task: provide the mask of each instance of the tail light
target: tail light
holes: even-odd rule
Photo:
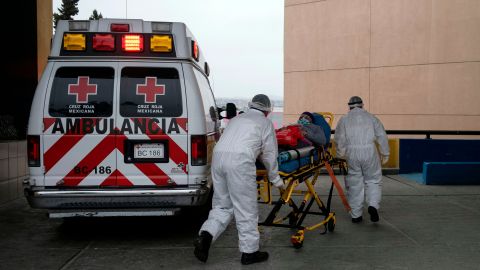
[[[207,139],[206,135],[192,135],[191,138],[191,160],[192,158],[191,164],[194,166],[201,166],[206,165],[207,161]]]
[[[28,162],[28,166],[31,167],[39,167],[40,165],[40,136],[38,135],[28,135],[27,138],[27,142]]]

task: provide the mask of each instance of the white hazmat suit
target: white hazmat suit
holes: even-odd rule
[[[212,206],[208,219],[202,226],[200,230],[209,232],[215,241],[231,221],[234,215],[238,232],[240,252],[251,253],[259,251],[258,213],[256,173],[255,161],[259,156],[269,173],[269,178],[275,186],[283,186],[283,180],[279,177],[277,160],[278,152],[277,142],[272,122],[266,118],[263,112],[255,109],[250,109],[245,113],[237,116],[230,121],[214,149],[212,164],[212,174],[214,190]]]
[[[383,126],[379,119],[362,108],[357,108],[350,109],[349,113],[341,118],[338,123],[335,130],[335,137],[336,150],[338,157],[346,158],[348,165],[348,173],[345,182],[348,200],[351,207],[351,214],[352,218],[358,218],[362,216],[363,210],[363,203],[365,198],[369,206],[379,209],[381,198],[381,180],[382,178],[381,165],[375,144],[375,140],[378,144],[380,153],[384,161],[388,160],[389,152],[389,148],[387,136]]]

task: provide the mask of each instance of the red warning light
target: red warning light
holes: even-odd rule
[[[113,35],[109,34],[95,34],[93,37],[93,49],[97,51],[114,51],[115,49],[115,40]]]
[[[129,32],[129,24],[111,24],[110,27],[111,32]]]

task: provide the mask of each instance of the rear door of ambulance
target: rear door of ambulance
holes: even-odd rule
[[[80,62],[70,61],[54,63],[51,77],[49,81],[43,114],[43,153],[45,181],[45,186],[68,187],[68,188],[89,187],[97,188],[103,186],[114,185],[116,181],[114,173],[116,169],[116,149],[114,129],[116,104],[112,101],[116,98],[115,90],[116,86],[115,74],[118,64],[111,62]]]
[[[145,187],[156,188],[182,186],[188,185],[188,147],[186,98],[182,67],[180,63],[168,62],[159,63],[155,62],[120,62],[118,71],[120,75],[119,84],[118,109],[116,123],[118,130],[116,144],[118,151],[116,176],[118,185],[128,187]]]

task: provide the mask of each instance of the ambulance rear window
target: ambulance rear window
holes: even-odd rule
[[[153,68],[127,67],[121,71],[120,99],[120,114],[124,117],[177,117],[182,115],[182,95],[178,69],[172,68]]]
[[[106,67],[63,67],[58,69],[55,75],[52,86],[49,103],[49,114],[54,117],[107,117],[112,115],[113,88],[114,86],[114,69]]]

